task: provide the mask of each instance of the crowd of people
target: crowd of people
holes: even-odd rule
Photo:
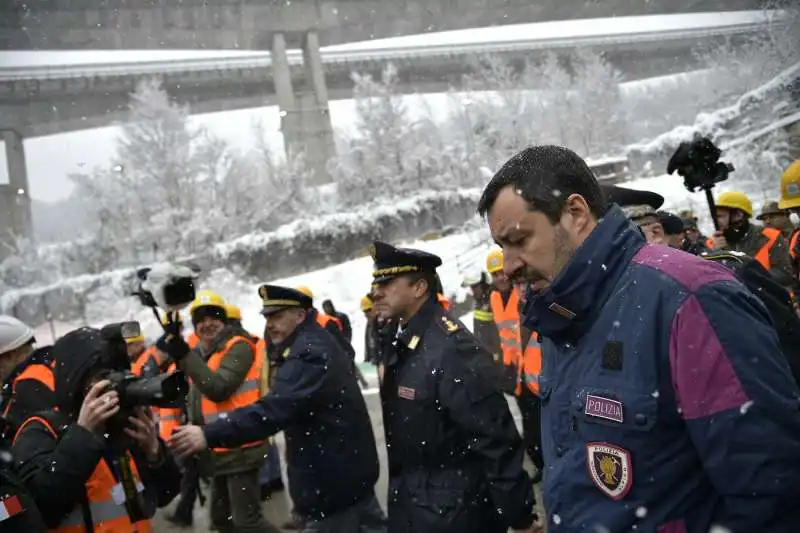
[[[793,294],[800,289],[799,230],[792,225],[792,212],[800,212],[800,161],[790,165],[780,180],[778,201],[765,204],[758,216],[744,193],[725,191],[716,200],[717,230],[708,238],[700,233],[693,213],[659,211],[665,199],[654,193],[600,185],[582,158],[562,146],[533,146],[510,158],[488,183],[477,206],[498,246],[487,255],[484,270],[463,280],[475,299],[471,329],[452,316],[437,271],[443,260],[434,254],[376,241],[370,250],[374,268],[360,303],[366,317],[365,360],[376,365],[387,454],[388,488],[385,510],[375,492],[381,463],[363,390],[369,384],[356,363],[350,319],[326,299],[319,311],[310,288],[264,284],[258,288],[265,325],[262,337],[242,328],[241,311],[212,290],[198,290],[188,307],[191,329],[172,311],[161,314],[163,335],[149,344],[135,321],[75,330],[40,348],[30,327],[14,317],[0,317],[0,377],[3,381],[0,468],[0,527],[3,531],[150,532],[155,511],[178,499],[171,522],[190,527],[203,484],[210,485],[210,527],[221,532],[262,533],[291,528],[308,533],[410,533],[603,532],[706,533],[716,527],[732,533],[796,533],[800,527],[800,393],[798,386],[800,327]],[[293,523],[273,524],[265,517],[262,501],[282,486],[280,460],[285,460]],[[537,514],[533,486],[541,482],[545,514]],[[522,436],[515,425],[508,399],[515,400],[522,416]],[[280,457],[273,438],[283,431],[286,455]]]

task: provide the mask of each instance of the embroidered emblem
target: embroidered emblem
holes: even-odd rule
[[[591,395],[587,395],[585,405],[585,414],[591,416],[605,419],[620,423],[624,421],[623,408],[623,404],[618,401],[598,396]]]
[[[444,316],[442,316],[442,321],[446,329],[449,333],[453,333],[459,330],[461,328],[455,322],[451,321],[448,317]]]
[[[420,340],[419,336],[415,335],[410,339],[410,340],[407,345],[409,349],[414,350],[417,346]]]
[[[398,386],[398,397],[409,400],[415,400],[415,389],[403,386]]]
[[[619,500],[625,497],[632,485],[633,477],[631,455],[628,451],[618,446],[603,442],[591,442],[586,444],[586,459],[590,477],[596,486],[606,495],[614,500]]]

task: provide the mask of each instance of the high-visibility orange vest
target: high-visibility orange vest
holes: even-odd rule
[[[153,345],[146,349],[131,365],[131,372],[135,375],[140,377],[145,366],[146,366],[150,359],[154,360],[156,364],[160,367],[161,363],[161,352]]]
[[[159,424],[159,433],[162,440],[167,441],[171,438],[173,432],[181,423],[182,410],[179,408],[161,408],[158,410]],[[176,364],[174,361],[166,368],[166,374],[170,374],[178,370]]]
[[[518,377],[515,389],[515,395],[519,396],[522,392],[521,385],[523,381],[531,392],[538,396],[540,392],[539,379],[541,372],[542,361],[541,348],[537,332],[532,332],[529,340],[522,356],[522,363],[518,367]]]
[[[770,270],[771,268],[771,264],[769,254],[775,243],[782,233],[779,230],[772,228],[762,228],[762,233],[768,240],[758,251],[753,258],[762,265],[765,269]]]
[[[247,337],[237,335],[228,340],[223,348],[212,355],[207,362],[208,368],[213,372],[217,372],[225,357],[236,343],[245,342],[253,351],[253,362],[241,385],[229,398],[221,402],[214,402],[203,395],[201,402],[201,408],[204,421],[207,424],[214,422],[222,415],[256,402],[260,397],[261,374],[264,361],[256,352],[256,343]],[[240,447],[251,447],[261,445],[264,440],[246,444]],[[230,450],[223,448],[215,448],[214,451],[218,453],[224,453]]]
[[[791,235],[789,244],[790,254],[793,260],[798,260],[798,253],[797,249],[798,243],[798,237],[800,237],[800,230],[796,229]]]
[[[13,398],[16,391],[17,384],[22,381],[31,379],[38,381],[54,393],[55,391],[54,377],[52,367],[44,364],[31,364],[24,369],[14,380],[11,385],[12,391],[11,398],[3,412],[3,416],[7,416],[15,402]]]
[[[341,320],[338,318],[321,312],[317,312],[317,322],[321,327],[325,328],[329,321],[333,321],[336,325],[339,330],[343,332],[343,326]]]
[[[519,294],[516,288],[513,288],[505,306],[500,291],[494,290],[490,296],[490,304],[499,335],[504,365],[516,367],[518,378],[514,394],[521,394],[521,381],[523,377],[529,389],[537,395],[539,391],[539,375],[541,371],[541,351],[537,336],[534,332],[523,354],[520,328],[519,323]]]
[[[85,485],[94,533],[148,533],[152,531],[152,524],[149,517],[135,522],[131,522],[124,500],[121,504],[115,502],[112,492],[118,483],[105,459],[101,459],[98,463]],[[86,530],[82,505],[78,504],[68,515],[64,517],[58,526],[47,530],[54,533],[85,533]],[[129,452],[125,452],[134,483],[138,492],[144,489],[136,464]],[[20,428],[20,432],[26,425],[35,421],[43,425],[52,435],[54,439],[58,440],[58,434],[49,422],[43,418],[35,416],[25,421]]]
[[[450,311],[450,303],[449,299],[445,297],[443,293],[437,293],[436,297],[438,302],[446,311]]]
[[[186,341],[190,348],[193,349],[196,347],[199,342],[199,337],[196,332],[193,331],[189,336]]]

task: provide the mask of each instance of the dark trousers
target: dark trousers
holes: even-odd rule
[[[198,470],[199,466],[196,458],[190,458],[182,463],[183,468],[180,497],[175,509],[175,517],[187,524],[192,524],[193,520],[193,513],[195,502],[199,495],[199,490],[200,476]]]
[[[210,514],[212,523],[221,533],[277,533],[281,531],[265,519],[261,505],[261,496],[259,480],[259,468],[244,472],[214,476],[212,484]]]
[[[522,418],[523,433],[523,437],[527,453],[533,464],[541,471],[544,467],[543,455],[541,443],[541,406],[539,398],[524,386],[520,395],[516,397]]]

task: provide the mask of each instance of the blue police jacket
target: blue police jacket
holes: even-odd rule
[[[714,525],[732,533],[787,533],[800,531],[800,392],[793,380],[766,309],[724,266],[662,245],[646,244],[642,232],[613,205],[548,289],[529,295],[523,321],[543,337],[542,426],[546,468],[543,489],[550,530],[558,533],[589,532],[708,533]]]
[[[320,520],[343,511],[373,496],[379,473],[379,465],[376,444],[366,404],[352,369],[353,361],[342,349],[336,339],[309,316],[282,345],[269,346],[274,353],[275,376],[269,393],[253,404],[230,412],[226,417],[204,427],[204,433],[209,447],[233,447],[260,440],[283,430],[286,440],[286,455],[289,490],[296,512],[305,517]]]

